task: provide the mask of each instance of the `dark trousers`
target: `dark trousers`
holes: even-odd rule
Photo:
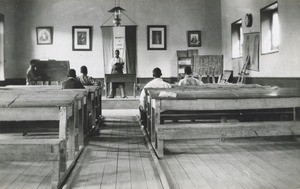
[[[143,125],[146,131],[148,129],[147,126],[147,112],[146,111],[141,109],[141,107],[139,107],[140,115],[140,121],[141,125]]]
[[[110,83],[110,90],[109,95],[110,97],[114,97],[116,94],[116,88],[120,88],[121,96],[121,97],[125,97],[126,96],[125,93],[125,83],[121,83],[118,82],[114,83]]]

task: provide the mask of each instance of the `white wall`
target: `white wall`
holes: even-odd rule
[[[0,13],[4,15],[4,66],[4,78],[11,77],[18,77],[16,72],[15,71],[16,66],[15,63],[15,12],[16,11],[15,6],[15,0],[1,0],[0,3]]]
[[[7,77],[11,78],[15,77],[24,78],[30,59],[37,58],[47,58],[59,60],[69,60],[71,66],[78,72],[81,65],[86,65],[89,69],[89,74],[97,78],[104,77],[101,29],[100,26],[112,15],[108,12],[114,5],[116,1],[110,0],[23,0],[17,1],[16,20],[16,46],[15,50],[16,54],[15,67],[13,73],[9,67]],[[138,77],[151,77],[153,68],[158,66],[162,68],[164,77],[177,77],[176,56],[176,50],[187,50],[187,30],[202,30],[202,47],[198,48],[200,54],[221,54],[221,39],[220,0],[122,0],[120,6],[127,10],[125,13],[138,25],[137,30],[137,73]],[[72,25],[86,25],[94,27],[93,36],[93,51],[72,51]],[[167,51],[147,51],[147,25],[167,25]],[[54,40],[52,45],[37,45],[35,28],[39,26],[54,26]],[[125,21],[125,17],[121,18]]]
[[[281,35],[280,40],[281,41],[278,53],[267,54],[259,56],[259,71],[249,71],[251,77],[300,77],[300,23],[300,7],[299,0],[278,0],[278,10],[280,22],[280,31]],[[231,23],[241,18],[244,20],[245,13],[251,13],[253,16],[253,25],[251,28],[247,28],[243,25],[243,33],[256,32],[260,32],[260,9],[274,2],[274,0],[221,0],[222,22],[222,46],[224,57],[225,69],[234,69],[234,76],[241,70],[242,64],[242,59],[231,59]]]

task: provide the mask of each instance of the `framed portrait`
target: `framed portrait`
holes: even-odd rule
[[[150,50],[166,50],[167,48],[167,36],[166,25],[148,25],[147,28],[147,49]]]
[[[72,29],[72,47],[73,51],[91,51],[92,49],[92,26],[73,26]]]
[[[46,27],[38,27],[36,28],[37,44],[40,45],[45,45],[52,44],[53,42],[53,27],[48,26]]]
[[[188,47],[201,47],[201,31],[188,31],[187,34]]]

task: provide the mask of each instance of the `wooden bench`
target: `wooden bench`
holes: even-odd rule
[[[287,121],[277,122],[269,121],[267,122],[249,122],[219,123],[189,123],[176,123],[160,125],[160,126],[156,128],[157,140],[157,144],[158,154],[163,154],[163,145],[165,140],[186,139],[201,139],[220,138],[222,141],[226,138],[252,137],[275,136],[279,136],[300,135],[300,121],[295,122]]]
[[[15,89],[3,88],[0,89],[0,93],[3,98],[0,101],[0,121],[15,121],[19,122],[28,121],[58,121],[58,130],[59,130],[57,138],[66,142],[66,162],[67,167],[62,179],[64,179],[71,170],[83,149],[84,144],[83,141],[83,128],[86,123],[83,122],[86,112],[84,107],[86,94],[87,92],[83,90],[79,91],[73,90],[56,90],[58,89],[37,90],[35,87],[19,90]]]
[[[62,178],[66,171],[67,165],[67,159],[66,146],[66,140],[56,139],[16,139],[14,140],[0,140],[0,148],[1,152],[0,159],[2,161],[52,161],[51,189],[58,188],[61,183]]]
[[[207,112],[201,111],[202,112],[196,111],[186,111],[181,110],[177,111],[165,111],[161,113],[161,117],[160,121],[162,125],[166,120],[178,121],[179,120],[184,120],[191,119],[189,120],[203,119],[204,116],[212,118],[210,119],[216,119],[213,121],[222,121],[220,120],[225,119],[228,117],[236,116],[241,112],[227,113],[222,112],[210,111],[211,112],[205,111]],[[210,89],[223,90],[239,89],[241,88],[252,89],[259,88],[257,89],[264,88],[271,88],[267,86],[263,86],[255,84],[244,85],[236,84],[204,84],[200,86],[184,86],[172,85],[172,88],[167,88],[163,90],[167,92],[178,91],[198,91]],[[149,92],[147,91],[160,91],[163,89],[157,88],[148,88],[146,89],[145,89],[147,101],[146,107],[147,115],[147,126],[148,124],[147,131],[150,136],[151,136],[150,126],[151,124],[151,100],[149,96]],[[154,130],[152,130],[153,134]]]
[[[273,88],[267,87],[265,88],[244,88],[234,89],[230,88],[224,89],[213,88],[209,89],[193,90],[189,91],[180,89],[161,89],[149,90],[150,114],[151,136],[151,140],[156,150],[159,157],[163,157],[163,141],[173,139],[183,139],[202,138],[204,135],[208,137],[219,137],[223,135],[225,137],[243,137],[254,136],[259,134],[263,136],[284,135],[298,135],[300,127],[299,117],[300,101],[300,89],[286,88]],[[241,111],[246,110],[254,113],[250,116],[256,117],[259,113],[269,109],[278,114],[283,113],[279,111],[275,112],[276,109],[285,109],[290,110],[286,113],[292,116],[289,121],[270,121],[248,120],[241,122],[236,122],[226,123],[226,119],[218,123],[197,123],[190,125],[186,123],[174,123],[162,124],[163,116],[164,112],[169,111],[215,111],[221,115],[227,111]],[[160,96],[161,91],[172,91],[178,95],[171,97]],[[235,135],[233,131],[234,129],[237,133]],[[275,134],[273,131],[275,128]],[[231,131],[233,134],[229,134]]]

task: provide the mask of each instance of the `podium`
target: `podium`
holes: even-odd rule
[[[137,83],[136,74],[105,74],[104,83],[105,81],[106,88],[105,92],[106,98],[108,95],[108,87],[107,87],[110,82],[120,82],[129,83],[133,83],[133,95],[135,99],[136,97],[136,85]]]

